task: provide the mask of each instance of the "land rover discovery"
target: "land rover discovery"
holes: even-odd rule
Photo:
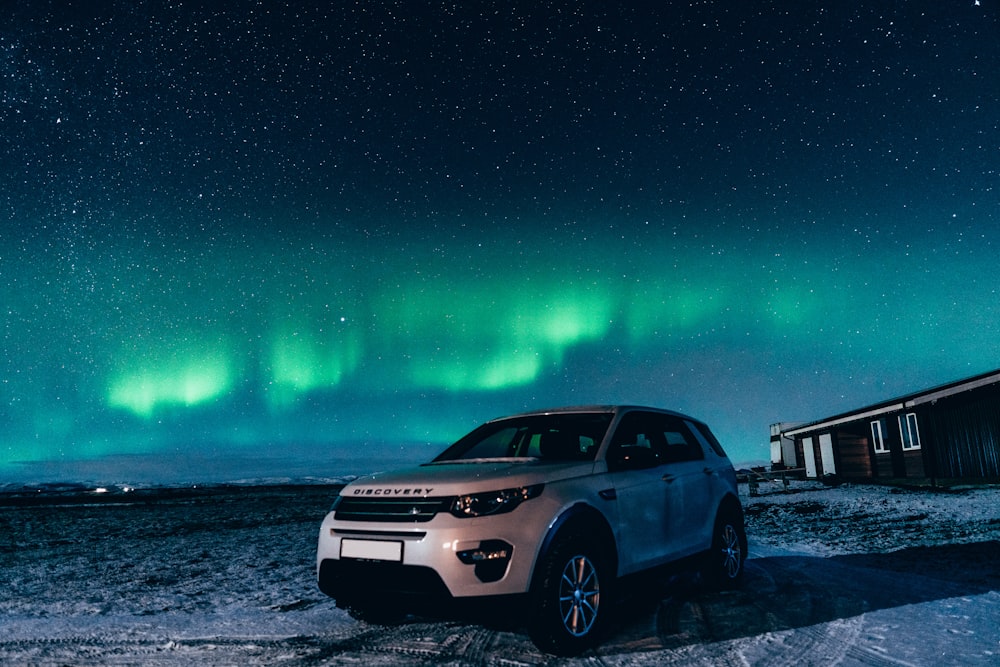
[[[342,606],[362,611],[447,600],[510,595],[522,602],[529,634],[539,649],[561,655],[573,655],[595,644],[609,613],[609,593],[620,577],[683,559],[699,561],[703,575],[719,586],[736,586],[743,575],[746,541],[734,470],[721,445],[703,422],[673,411],[633,406],[567,407],[490,420],[453,444],[431,461],[415,468],[363,477],[342,488],[320,530],[317,558],[318,587]]]

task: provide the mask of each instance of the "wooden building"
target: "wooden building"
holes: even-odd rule
[[[934,481],[1000,481],[1000,369],[991,372],[893,399],[810,423],[779,423],[771,426],[772,468],[804,468],[806,477],[821,478],[832,476],[843,479],[907,480]]]

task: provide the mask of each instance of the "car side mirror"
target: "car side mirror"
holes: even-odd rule
[[[638,470],[656,467],[660,462],[655,452],[648,447],[638,446],[625,446],[617,449],[612,457],[609,461],[609,467],[613,470]]]

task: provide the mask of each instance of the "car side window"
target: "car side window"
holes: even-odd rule
[[[704,451],[697,439],[688,427],[682,420],[665,415],[663,426],[665,447],[660,454],[660,459],[666,463],[676,463],[704,459]]]
[[[627,460],[638,454],[653,465],[659,465],[704,459],[704,450],[698,438],[684,421],[671,415],[654,413],[633,412],[624,416],[616,432],[610,456],[613,461]]]
[[[661,464],[660,453],[664,446],[662,430],[658,426],[655,419],[655,415],[639,412],[630,412],[623,417],[616,430],[609,455],[611,461],[617,463],[632,461],[643,461],[638,467],[646,467],[655,466]]]
[[[707,425],[692,422],[685,419],[685,425],[686,423],[702,445],[713,450],[716,455],[725,458],[726,454],[722,446]]]

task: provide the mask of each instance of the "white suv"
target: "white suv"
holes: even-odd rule
[[[490,421],[456,442],[432,461],[415,468],[361,478],[343,488],[321,526],[317,558],[318,587],[344,607],[365,612],[443,599],[527,595],[528,631],[539,649],[562,655],[576,654],[594,643],[607,614],[609,593],[618,577],[697,555],[703,574],[720,586],[735,586],[743,576],[746,540],[734,469],[706,424],[677,412],[632,406],[549,409]]]

